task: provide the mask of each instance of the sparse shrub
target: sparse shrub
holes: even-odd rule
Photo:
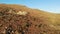
[[[43,25],[41,24],[40,23],[38,27],[41,27]]]
[[[13,30],[12,27],[13,26],[9,26],[8,28],[7,26],[6,33],[7,34],[11,34]]]

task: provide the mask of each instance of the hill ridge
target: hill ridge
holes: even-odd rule
[[[20,6],[16,5],[15,7],[15,5],[3,4],[4,5],[0,4],[0,34],[60,34],[60,28],[58,24],[60,24],[58,21],[59,19],[60,21],[59,17],[56,16],[60,16],[55,14],[54,14],[41,11],[41,10],[32,9],[24,6]]]

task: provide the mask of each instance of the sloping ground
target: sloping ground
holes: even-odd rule
[[[59,26],[60,22],[59,19],[60,21],[59,17],[60,15],[50,13],[42,11],[43,10],[40,10],[28,8],[26,6],[16,5],[12,5],[0,4],[0,34],[60,34],[60,24]]]

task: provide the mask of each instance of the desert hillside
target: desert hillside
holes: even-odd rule
[[[60,14],[58,14],[46,12],[42,10],[34,9],[26,7],[26,6],[14,4],[0,4],[0,34],[60,34]]]

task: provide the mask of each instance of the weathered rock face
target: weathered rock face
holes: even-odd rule
[[[44,21],[44,19],[43,18],[39,18],[37,17],[31,16],[30,12],[26,11],[17,10],[13,10],[13,8],[7,7],[2,7],[4,8],[0,8],[0,34],[60,34],[60,31],[58,30],[54,30],[56,29],[51,27],[50,28],[49,23],[45,23],[48,21]]]

